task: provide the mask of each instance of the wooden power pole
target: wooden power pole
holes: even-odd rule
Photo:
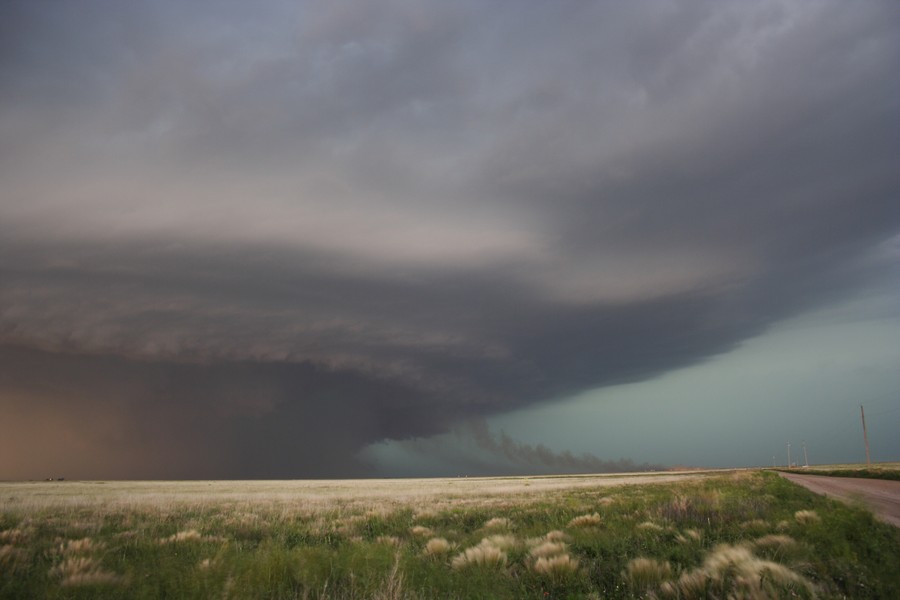
[[[863,430],[866,453],[867,467],[871,467],[870,459],[870,455],[869,444],[867,436],[867,432],[865,419],[864,410],[862,405],[860,405]]]

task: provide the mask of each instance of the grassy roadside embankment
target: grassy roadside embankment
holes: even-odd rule
[[[802,475],[810,475],[874,479],[900,481],[900,463],[885,463],[868,466],[864,465],[838,465],[816,466],[801,468],[778,468],[777,471]]]
[[[0,598],[641,598],[769,597],[900,598],[900,533],[863,510],[822,498],[771,473],[746,471],[714,475],[645,477],[625,486],[622,478],[463,480],[448,479],[407,482],[180,482],[0,484]]]

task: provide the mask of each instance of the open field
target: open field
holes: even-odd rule
[[[90,482],[0,483],[0,598],[698,598],[715,597],[900,598],[900,532],[861,509],[820,497],[769,472],[755,471],[609,476],[338,481]]]

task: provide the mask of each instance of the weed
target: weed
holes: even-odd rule
[[[503,568],[507,563],[508,557],[506,553],[498,547],[488,544],[483,543],[465,550],[454,558],[451,563],[452,568],[458,570],[476,566],[481,566],[493,568]]]
[[[569,527],[596,527],[602,524],[602,519],[598,512],[592,514],[587,514],[578,516],[570,520],[568,524]]]
[[[452,546],[445,538],[431,538],[426,544],[424,551],[426,555],[433,556],[442,556],[448,553]]]
[[[818,514],[813,510],[799,510],[795,512],[794,517],[797,522],[801,524],[805,524],[816,523],[821,520]]]
[[[633,590],[640,592],[657,587],[667,580],[671,578],[672,572],[672,568],[669,562],[643,557],[630,560],[622,574],[622,576]]]
[[[563,579],[571,575],[575,574],[578,570],[579,563],[577,559],[573,559],[569,554],[561,554],[552,556],[543,556],[536,559],[531,565],[531,569],[538,574],[546,576],[552,579]]]

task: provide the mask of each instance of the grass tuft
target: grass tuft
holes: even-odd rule
[[[431,556],[442,556],[447,554],[452,548],[451,544],[445,538],[437,537],[429,540],[426,544],[424,550],[424,554]]]
[[[600,526],[602,522],[601,516],[597,512],[592,514],[587,514],[578,516],[570,520],[568,524],[569,527],[579,528],[594,527]]]
[[[60,585],[64,587],[73,587],[99,585],[117,585],[124,582],[124,578],[114,573],[104,570],[95,558],[83,556],[74,556],[66,559],[61,563],[51,568],[48,574],[52,577],[61,579]]]
[[[475,567],[502,568],[506,566],[508,559],[507,555],[501,548],[483,542],[477,546],[467,549],[452,559],[451,566],[453,569],[458,570]]]
[[[643,557],[639,557],[629,561],[622,576],[631,588],[638,592],[658,587],[672,576],[672,568],[670,562]]]
[[[809,524],[818,522],[821,520],[818,514],[813,510],[800,510],[795,512],[794,516],[796,521],[801,524]]]
[[[484,524],[484,528],[489,529],[511,529],[511,523],[509,519],[500,517],[495,517],[490,519]]]
[[[578,572],[579,562],[577,559],[573,559],[569,554],[560,554],[555,556],[543,557],[538,558],[529,566],[534,572],[552,579],[563,579]]]
[[[410,528],[410,533],[418,537],[430,537],[434,536],[434,531],[430,528],[421,525],[417,525]]]

